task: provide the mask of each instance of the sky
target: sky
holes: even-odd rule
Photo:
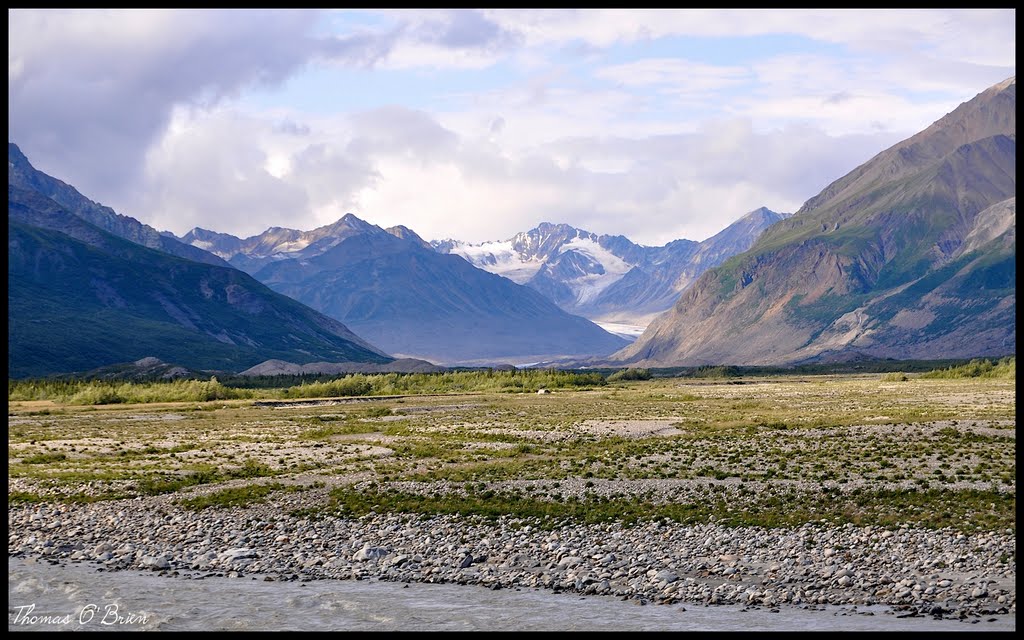
[[[578,9],[212,10],[9,10],[9,137],[37,168],[71,184],[89,198],[178,236],[197,226],[246,238],[273,226],[312,230],[350,213],[383,227],[404,224],[426,239],[501,240],[545,222],[566,223],[600,234],[622,234],[641,244],[658,245],[680,238],[703,240],[758,206],[791,213],[832,182],[893,144],[914,134],[992,85],[1015,75],[1015,10]]]

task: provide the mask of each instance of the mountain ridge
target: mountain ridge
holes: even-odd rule
[[[683,291],[705,270],[746,249],[769,226],[790,216],[761,207],[746,214],[715,235],[701,242],[678,239],[661,246],[642,246],[621,235],[600,235],[562,223],[542,222],[529,231],[517,233],[511,239],[472,244],[452,239],[434,241],[430,244],[440,252],[460,255],[478,267],[506,277],[537,290],[567,311],[601,322],[618,323],[641,323],[669,308]]]
[[[36,169],[16,144],[9,142],[9,185],[38,193],[53,200],[77,216],[106,231],[140,245],[192,260],[220,266],[227,265],[223,260],[207,252],[180,241],[176,238],[142,223],[133,218],[119,214],[112,209],[88,199],[72,186]]]
[[[273,357],[304,362],[331,360],[388,362],[393,359],[338,322],[273,291],[235,268],[194,261],[139,244],[96,226],[40,192],[9,183],[8,230],[8,368],[10,377],[40,376],[80,371],[152,357],[196,370],[239,370]]]
[[[612,361],[643,366],[722,364],[782,364],[847,358],[854,356],[917,359],[1003,355],[1015,351],[1015,79],[985,90],[921,132],[885,150],[825,188],[788,219],[770,227],[749,249],[702,275],[666,314],[658,318],[634,344],[613,355]]]
[[[193,230],[185,240],[218,243],[208,248],[251,274],[263,283],[339,320],[390,353],[450,364],[486,361],[516,362],[558,355],[606,355],[628,343],[583,318],[566,313],[537,292],[477,268],[460,257],[437,253],[413,230],[400,225],[386,230],[348,214],[336,222],[307,232],[275,228],[243,241]]]

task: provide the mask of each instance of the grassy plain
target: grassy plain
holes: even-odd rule
[[[713,378],[709,379],[661,378],[569,386],[544,395],[506,388],[443,394],[308,400],[282,393],[262,401],[258,392],[206,401],[84,405],[46,399],[9,401],[9,502],[78,502],[174,493],[182,506],[195,509],[240,507],[279,491],[301,491],[318,496],[306,511],[359,515],[373,511],[537,516],[549,522],[661,519],[741,525],[790,526],[813,522],[952,527],[963,530],[1015,529],[1015,380],[876,374]]]

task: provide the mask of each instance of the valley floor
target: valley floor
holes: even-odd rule
[[[1015,613],[1015,390],[1013,380],[900,380],[876,375],[715,379],[659,379],[542,395],[493,393],[288,403],[243,401],[90,407],[11,403],[9,411],[9,556],[73,563],[94,561],[107,570],[144,569],[178,577],[258,576],[267,581],[380,577],[389,581],[482,584],[495,589],[533,587],[657,603],[740,604],[760,607],[889,604],[898,614],[968,618]]]

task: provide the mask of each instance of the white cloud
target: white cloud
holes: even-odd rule
[[[382,69],[436,68],[441,69],[484,69],[506,58],[520,43],[521,38],[477,10],[416,9],[373,11],[389,22],[389,26],[376,34],[390,34],[388,46],[374,65]]]
[[[701,240],[756,206],[793,211],[822,188],[884,148],[919,130],[971,96],[1014,73],[1014,11],[882,10],[393,10],[368,12],[372,18],[345,32],[325,35],[318,11],[10,11],[9,96],[11,137],[36,165],[124,213],[179,234],[196,225],[247,236],[274,225],[313,228],[351,212],[380,225],[405,224],[428,238],[451,236],[474,241],[503,238],[543,221],[567,222],[601,233],[620,233],[651,245],[682,237]],[[278,87],[310,65],[346,65],[381,74],[418,69],[437,77],[446,112],[404,104],[318,116],[292,109],[260,110],[243,101],[248,87]],[[604,47],[681,36],[735,38],[771,34],[834,44],[813,55],[784,52],[717,65],[671,55],[664,40],[653,57],[611,64]],[[443,85],[446,75],[461,69],[479,73],[502,62],[501,83]],[[352,86],[351,92],[374,91],[374,86]]]
[[[128,210],[146,212],[145,221],[157,227],[181,234],[195,226],[221,231],[231,230],[244,236],[261,232],[270,226],[287,226],[286,221],[307,222],[310,199],[305,188],[273,175],[266,170],[268,155],[262,138],[271,130],[262,123],[228,110],[211,111],[178,109],[173,116],[174,123],[160,142],[149,150],[136,196],[129,199]]]
[[[941,57],[952,57],[983,65],[1012,65],[1014,61],[1014,9],[969,10],[965,9],[677,9],[493,9],[484,13],[508,32],[519,34],[529,46],[581,41],[597,47],[606,47],[616,43],[646,41],[668,36],[735,37],[777,34],[793,35],[870,50],[905,52],[909,50],[932,51]]]
[[[213,104],[254,83],[275,84],[299,68],[320,46],[305,35],[317,16],[309,11],[246,12],[243,20],[233,11],[191,10],[9,10],[9,70],[9,119],[10,135],[40,168],[58,175],[86,191],[116,202],[132,188],[149,147],[164,134],[176,104]]]
[[[610,66],[598,70],[595,75],[627,86],[668,85],[675,87],[682,92],[715,90],[738,85],[752,75],[744,67],[707,65],[677,58],[649,58],[640,61]]]
[[[153,212],[154,220],[179,234],[196,225],[247,236],[274,225],[308,229],[330,223],[348,211],[384,227],[403,223],[427,238],[455,237],[476,241],[505,238],[544,221],[566,221],[599,233],[624,234],[642,243],[659,244],[681,237],[702,240],[744,213],[762,205],[778,210],[796,210],[802,202],[897,138],[885,134],[833,137],[810,125],[763,133],[743,119],[718,120],[695,132],[674,135],[565,137],[516,150],[496,143],[485,120],[470,133],[458,133],[419,111],[391,108],[294,123],[309,134],[296,136],[281,128],[278,115],[238,113],[228,109],[178,111],[171,132],[148,157],[146,190],[153,199],[138,206]],[[274,174],[266,170],[271,158],[282,169]]]

